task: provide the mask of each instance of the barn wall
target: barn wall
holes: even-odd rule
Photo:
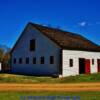
[[[63,76],[78,75],[79,73],[79,58],[83,58],[90,59],[91,68],[90,66],[91,73],[96,73],[97,71],[97,59],[100,59],[100,53],[96,52],[92,52],[82,51],[66,50],[63,50],[62,53],[62,57],[63,55],[62,60],[63,64],[62,62],[63,72]],[[69,59],[73,59],[73,67],[70,67],[69,64]],[[94,59],[94,65],[92,65],[92,59]]]
[[[26,30],[24,34],[17,45],[16,46],[13,52],[12,53],[12,72],[24,73],[29,74],[39,74],[37,75],[46,74],[55,74],[59,73],[58,66],[59,68],[60,58],[60,48],[53,42],[37,30],[35,29],[30,25]],[[32,39],[36,39],[36,50],[34,52],[29,50],[29,46],[31,38]],[[45,60],[45,64],[41,64],[40,61],[40,57],[43,56],[44,56]],[[54,64],[50,64],[50,56],[54,56],[54,60],[55,60]],[[25,58],[28,57],[29,57],[30,61],[30,63],[28,64],[25,63]],[[23,63],[21,64],[18,63],[18,59],[21,58],[23,59]],[[33,64],[32,61],[33,57],[36,57],[36,64]],[[17,63],[15,64],[13,63],[13,59],[15,58],[17,59]]]

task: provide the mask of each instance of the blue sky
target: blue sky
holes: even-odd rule
[[[0,44],[4,44],[10,47],[14,47],[13,46],[20,35],[24,28],[28,22],[39,23],[39,24],[48,25],[57,28],[55,27],[59,27],[64,30],[74,32],[82,35],[96,43],[100,45],[100,0],[0,0]]]

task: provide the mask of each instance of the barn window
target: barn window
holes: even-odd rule
[[[92,59],[92,65],[94,65],[94,59]]]
[[[33,40],[30,40],[30,51],[35,51],[35,39],[31,39]]]
[[[29,64],[29,59],[30,58],[26,57],[26,64]]]
[[[19,64],[22,64],[22,58],[19,58]]]
[[[33,57],[33,64],[36,64],[36,57]]]
[[[50,64],[54,64],[54,56],[50,56]]]
[[[69,61],[70,67],[73,67],[73,59],[70,59]]]
[[[13,61],[14,64],[16,64],[16,58],[14,58]]]
[[[43,63],[44,65],[44,57],[41,57],[40,61],[42,65]]]

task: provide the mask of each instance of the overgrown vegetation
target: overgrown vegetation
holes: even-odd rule
[[[30,76],[19,75],[9,74],[2,74],[4,73],[0,74],[0,83],[6,83],[4,82],[11,83],[15,83],[13,82],[18,83],[71,83],[75,82],[73,83],[86,82],[100,82],[100,73],[87,75],[80,75],[67,77],[63,78],[59,78],[45,77]]]

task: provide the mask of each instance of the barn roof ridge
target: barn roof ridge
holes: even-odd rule
[[[57,44],[63,49],[76,50],[91,51],[95,51],[100,52],[100,46],[94,43],[81,35],[76,33],[70,32],[55,28],[50,27],[37,24],[29,22],[31,23],[28,24],[30,24],[38,30],[49,38]]]
[[[29,25],[31,25],[31,26],[39,31],[50,39],[59,46],[62,48],[60,49],[75,50],[87,51],[100,52],[100,46],[94,43],[81,35],[76,33],[70,32],[65,31],[60,29],[48,27],[49,26],[45,26],[38,24],[34,24],[36,23],[29,22],[26,26],[26,27],[17,41],[14,46],[12,50],[10,51],[12,52],[16,46],[18,42],[21,38],[23,36],[24,32]]]

